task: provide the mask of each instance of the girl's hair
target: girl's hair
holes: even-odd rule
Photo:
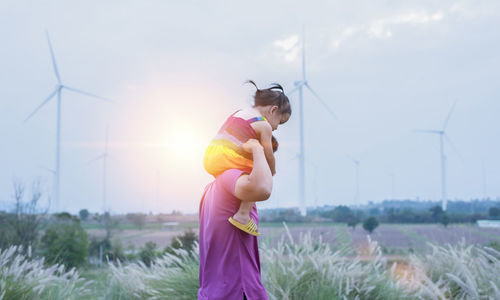
[[[288,97],[284,93],[284,89],[280,84],[274,83],[267,89],[259,89],[253,80],[249,80],[245,83],[249,83],[255,86],[256,90],[254,97],[254,106],[260,106],[275,105],[278,107],[280,114],[287,114],[291,115],[291,106]]]

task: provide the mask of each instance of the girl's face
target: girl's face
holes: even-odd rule
[[[279,125],[286,123],[290,117],[290,114],[282,114],[277,106],[270,106],[267,116],[265,116],[268,121],[272,127],[273,131],[277,129]]]

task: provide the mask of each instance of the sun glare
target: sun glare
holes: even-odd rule
[[[206,146],[202,134],[193,125],[183,125],[170,128],[166,140],[167,158],[171,161],[196,161],[202,158]]]

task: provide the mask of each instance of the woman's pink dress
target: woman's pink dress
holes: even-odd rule
[[[200,223],[199,241],[200,259],[200,271],[199,276],[200,288],[198,292],[198,299],[209,300],[242,300],[244,293],[248,300],[268,300],[268,296],[261,282],[260,263],[257,237],[239,230],[228,222],[228,218],[234,215],[237,211],[241,202],[234,194],[235,183],[244,171],[236,169],[230,169],[220,175],[206,187],[200,205],[199,215]],[[249,216],[258,224],[258,214],[255,204]]]

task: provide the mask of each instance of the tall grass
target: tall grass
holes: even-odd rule
[[[350,249],[333,251],[321,238],[314,240],[310,232],[301,235],[298,240],[294,240],[286,228],[287,235],[274,248],[262,247],[263,280],[271,299],[440,299],[500,299],[500,252],[491,248],[474,245],[467,245],[463,242],[457,246],[447,245],[443,247],[429,244],[432,250],[428,255],[411,255],[408,260],[389,265],[382,256],[380,247],[368,235],[366,246],[356,257],[349,257]]]
[[[436,299],[500,299],[500,252],[493,249],[462,243],[456,246],[431,246],[432,251],[425,255],[411,255],[406,260],[390,264],[382,255],[381,248],[368,237],[366,247],[356,255],[352,257],[352,249],[333,249],[320,238],[315,240],[309,232],[294,240],[285,225],[286,236],[274,246],[261,245],[262,279],[271,299]],[[94,286],[93,294],[89,296],[91,280],[83,282],[75,270],[65,272],[63,267],[58,265],[44,267],[42,259],[32,259],[19,253],[19,248],[13,247],[0,252],[0,299],[73,299],[77,298],[98,299],[196,299],[198,284],[199,250],[196,244],[191,252],[178,248],[155,260],[149,267],[141,262],[126,263],[110,263],[102,277],[106,277],[102,284]]]
[[[455,246],[448,245],[444,247],[434,245],[430,245],[432,250],[428,255],[420,257],[416,256],[410,256],[410,265],[420,273],[425,272],[425,276],[421,280],[417,281],[418,295],[420,298],[431,299],[500,299],[500,252],[488,247],[481,248],[473,245],[466,245],[464,240],[459,245]]]
[[[329,245],[321,240],[314,240],[310,232],[301,235],[298,240],[294,240],[287,229],[287,238],[283,237],[276,247],[272,248],[263,247],[261,251],[263,267],[263,280],[269,295],[273,299],[405,299],[412,293],[390,278],[391,274],[387,267],[387,262],[382,256],[381,250],[377,243],[369,239],[364,254],[371,258],[364,262],[360,256],[350,257],[345,255],[351,251],[347,249],[333,251]]]
[[[105,299],[177,299],[181,300],[186,299],[196,299],[199,286],[198,279],[199,262],[198,245],[194,244],[194,249],[190,252],[183,249],[172,249],[173,253],[167,253],[161,257],[152,262],[150,268],[141,262],[124,265],[118,262],[117,264],[110,264],[110,271]]]
[[[0,250],[0,300],[49,299],[71,299],[88,294],[88,286],[91,282],[84,282],[75,269],[65,271],[64,266],[60,265],[44,266],[44,260],[39,258],[31,258],[30,250],[29,248],[26,255],[22,254],[21,247],[13,246],[4,250]]]

